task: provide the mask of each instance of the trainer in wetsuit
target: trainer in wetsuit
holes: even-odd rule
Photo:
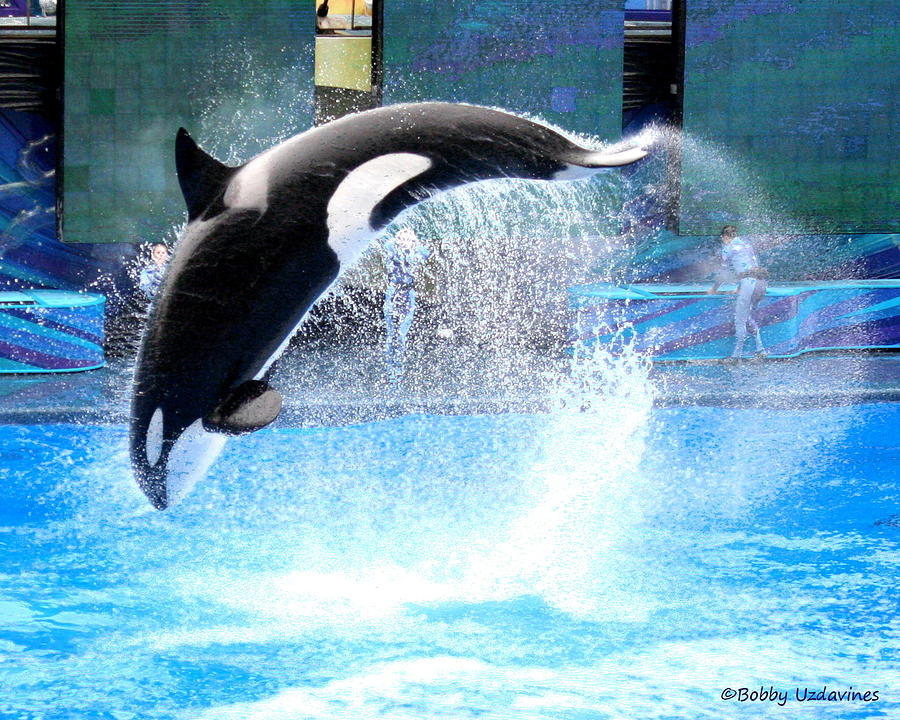
[[[766,293],[768,274],[765,269],[761,268],[751,243],[744,238],[737,236],[737,228],[731,224],[723,228],[721,233],[723,269],[707,294],[715,294],[727,275],[736,275],[738,282],[737,295],[735,307],[735,346],[731,357],[740,358],[743,354],[743,349],[749,331],[753,333],[756,345],[756,355],[763,358],[767,354],[763,346],[758,325],[753,317],[753,311]]]
[[[387,335],[385,351],[388,376],[391,383],[398,383],[402,375],[407,336],[411,326],[415,312],[416,293],[415,286],[415,271],[417,266],[428,258],[430,254],[429,249],[419,244],[418,239],[411,228],[404,228],[397,233],[396,238],[385,243],[384,252],[387,280],[387,285],[384,303],[384,313]]]
[[[167,246],[161,243],[152,244],[151,255],[151,263],[141,270],[138,285],[141,290],[147,298],[151,298],[155,295],[161,284],[169,258],[169,252]]]

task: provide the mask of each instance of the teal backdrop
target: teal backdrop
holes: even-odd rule
[[[715,235],[724,223],[736,223],[755,240],[766,263],[782,278],[897,277],[900,272],[897,159],[897,12],[889,0],[846,3],[835,0],[687,0],[684,142],[681,172],[672,173],[658,161],[635,174],[620,191],[632,216],[608,219],[606,230],[626,237],[615,273],[633,278],[701,279],[715,256]],[[274,142],[311,126],[313,118],[313,2],[224,0],[119,2],[98,0],[66,5],[64,115],[62,129],[55,120],[6,113],[0,131],[3,179],[0,197],[0,286],[80,288],[88,277],[112,272],[128,244],[173,239],[185,214],[173,167],[173,133],[183,124],[207,150],[227,162],[240,163]],[[437,99],[502,106],[602,140],[614,140],[621,135],[622,9],[618,2],[569,0],[550,5],[532,0],[484,0],[478,3],[385,0],[385,103]],[[675,178],[680,186],[675,225],[666,228],[668,207],[658,201]],[[44,139],[60,130],[63,138],[61,176],[47,174],[56,147]],[[63,199],[63,244],[53,228],[53,197]],[[586,192],[609,193],[611,188],[586,186]]]
[[[750,232],[813,233],[896,233],[900,227],[900,164],[897,159],[897,130],[900,120],[897,89],[900,76],[897,2],[890,0],[686,0],[684,119],[685,142],[678,231],[687,236],[716,234],[724,222],[733,222]]]
[[[437,4],[426,0],[385,0],[384,27],[385,104],[429,100],[458,101],[497,107],[538,117],[571,131],[583,133],[609,141],[619,140],[621,134],[624,7],[620,0],[572,0],[550,3],[540,0],[448,0]]]
[[[519,113],[581,135],[591,143],[620,141],[622,133],[622,78],[624,35],[624,6],[619,0],[570,0],[549,4],[541,0],[448,0],[439,4],[423,0],[384,0],[384,104],[435,100],[478,104]],[[621,204],[621,187],[609,182],[585,182],[564,223],[537,222],[526,230],[511,225],[508,231],[524,242],[550,241],[560,233],[595,236],[619,233],[618,218],[608,213],[592,214],[591,207]],[[518,217],[529,217],[541,203],[530,192],[522,192],[516,203],[507,198],[506,212]],[[471,224],[449,224],[443,229],[448,238],[471,233]]]
[[[225,162],[243,162],[276,141],[308,128],[312,121],[314,15],[312,3],[293,0],[205,0],[120,3],[116,0],[67,3],[65,32],[64,127],[62,191],[63,209],[62,236],[66,242],[142,242],[173,238],[174,228],[184,219],[184,207],[174,169],[174,136],[180,126],[186,127],[203,147]]]

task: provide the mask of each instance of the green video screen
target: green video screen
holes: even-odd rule
[[[686,7],[684,106],[684,138],[679,231],[688,235],[714,235],[726,223],[737,223],[745,232],[826,233],[897,232],[900,179],[896,157],[896,133],[900,112],[895,98],[898,79],[896,18],[897,6],[893,0],[762,0],[750,3],[740,0],[690,0]]]
[[[174,167],[174,137],[181,125],[208,151],[226,163],[240,164],[275,142],[311,127],[313,116],[313,53],[315,30],[314,4],[289,0],[169,0],[122,3],[111,0],[94,0],[90,3],[67,3],[64,42],[65,67],[62,172],[62,239],[71,242],[146,242],[167,237],[186,217]]]
[[[118,2],[99,0],[91,3],[72,3],[66,8],[62,194],[62,238],[70,242],[143,242],[172,237],[186,215],[174,168],[174,136],[183,125],[206,151],[228,164],[240,164],[276,142],[313,126],[315,114],[314,63],[316,26],[315,1],[265,0],[251,3],[235,0]],[[458,101],[500,107],[558,124],[563,128],[615,142],[621,135],[623,8],[619,0],[571,0],[554,6],[559,16],[537,0],[494,0],[477,4],[452,0],[437,6],[423,0],[384,0],[383,104],[430,100]]]
[[[469,103],[504,109],[552,124],[596,141],[617,142],[622,136],[622,78],[624,35],[624,9],[621,0],[567,0],[549,5],[542,0],[487,0],[481,3],[452,0],[438,4],[423,0],[384,0],[384,104],[433,100]],[[622,201],[618,172],[570,187],[520,186],[513,192],[480,188],[470,190],[504,218],[483,231],[464,212],[455,213],[462,222],[448,220],[445,205],[421,209],[422,231],[432,235],[469,236],[484,231],[495,236],[516,237],[522,242],[571,235],[618,234],[618,213],[608,211]]]
[[[571,0],[549,4],[543,0],[490,0],[483,2],[452,0],[436,4],[426,0],[385,0],[384,19],[385,103],[431,100],[457,101],[500,107],[511,111],[534,115],[568,130],[599,136],[608,141],[618,140],[621,134],[624,6],[621,0]]]

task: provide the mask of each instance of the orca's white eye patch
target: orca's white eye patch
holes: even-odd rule
[[[161,408],[157,408],[151,418],[146,431],[145,446],[147,461],[150,466],[154,466],[158,461],[162,452],[163,436],[163,414]]]

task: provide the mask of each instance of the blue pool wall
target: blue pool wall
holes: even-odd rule
[[[54,290],[0,291],[0,374],[6,373],[19,374],[73,372],[98,368],[104,366],[104,312],[105,298],[99,294]]]
[[[734,303],[731,294],[707,295],[708,285],[695,283],[669,284],[658,283],[617,286],[607,283],[596,283],[570,289],[569,297],[574,317],[570,338],[570,343],[587,344],[599,343],[620,350],[622,342],[628,342],[634,350],[658,360],[703,360],[728,358],[734,348]],[[754,313],[768,357],[791,357],[818,350],[900,349],[900,280],[857,280],[770,284]],[[727,294],[732,285],[723,287]]]

